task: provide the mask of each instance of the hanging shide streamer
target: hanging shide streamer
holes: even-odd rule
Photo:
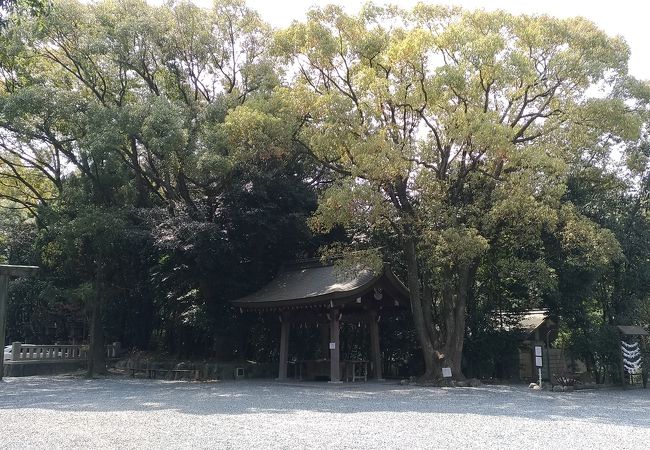
[[[621,340],[621,349],[623,357],[623,363],[625,372],[631,374],[635,374],[639,372],[641,368],[641,353],[638,341],[631,344]]]
[[[639,343],[637,342],[633,343],[629,343],[625,341],[621,341],[622,347],[628,350],[632,350],[640,348],[639,347]]]

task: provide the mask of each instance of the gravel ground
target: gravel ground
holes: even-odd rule
[[[446,448],[482,448],[573,449],[586,448],[647,449],[650,441],[650,390],[583,391],[566,393],[532,391],[524,387],[426,388],[373,383],[335,386],[325,384],[284,385],[273,382],[229,382],[207,383],[128,379],[115,377],[93,380],[69,377],[8,378],[0,384],[0,448],[210,448],[214,449],[279,448]]]

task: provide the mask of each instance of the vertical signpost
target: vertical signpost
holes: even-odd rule
[[[541,390],[542,386],[542,368],[543,364],[542,351],[542,346],[535,346],[535,366],[537,367],[538,371],[538,384]]]
[[[35,276],[40,268],[33,266],[0,265],[0,349],[2,349],[3,355],[0,361],[0,380],[2,380],[4,373],[4,358],[5,336],[7,311],[8,293],[8,286],[9,278],[12,277]]]

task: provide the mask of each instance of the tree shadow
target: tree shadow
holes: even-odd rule
[[[532,391],[522,386],[485,386],[478,388],[430,388],[371,383],[346,384],[337,386],[312,384],[283,384],[271,381],[194,382],[135,379],[120,377],[90,380],[72,377],[28,377],[8,379],[0,384],[0,411],[32,408],[59,411],[92,412],[169,410],[196,415],[229,415],[259,413],[289,414],[304,411],[343,414],[375,412],[442,414],[469,414],[481,416],[502,416],[524,418],[539,421],[553,421],[564,420],[650,428],[650,390],[616,390],[563,393]]]

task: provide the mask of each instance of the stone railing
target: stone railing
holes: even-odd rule
[[[19,342],[12,342],[11,361],[59,360],[86,360],[88,347],[85,345],[43,345],[23,344]],[[120,351],[120,342],[106,345],[106,356],[109,358],[114,358],[118,356]]]

